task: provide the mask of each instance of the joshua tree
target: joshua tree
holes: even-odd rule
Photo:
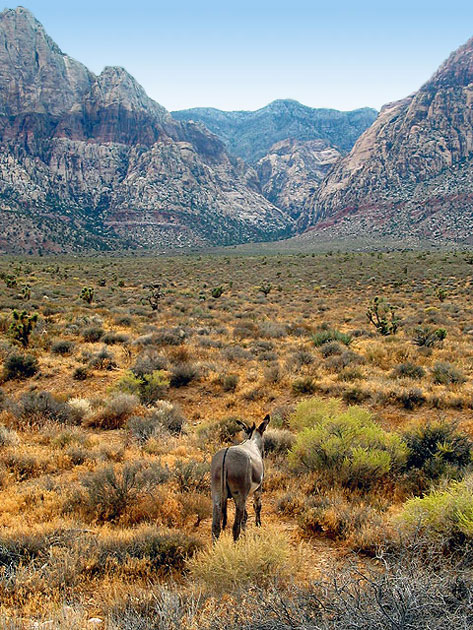
[[[383,336],[394,335],[397,331],[400,320],[396,313],[396,309],[384,298],[380,298],[377,296],[373,299],[373,303],[368,307],[367,314],[368,319]]]
[[[10,325],[10,332],[15,340],[19,341],[23,347],[27,347],[29,343],[29,338],[38,320],[38,315],[37,313],[30,315],[25,311],[19,312],[14,310],[12,315],[13,319],[12,323]]]
[[[81,299],[85,301],[86,303],[91,304],[92,301],[94,297],[94,289],[91,287],[83,287],[83,288],[80,294]]]
[[[157,283],[153,283],[155,284],[144,285],[144,289],[148,289],[148,294],[142,298],[142,302],[148,302],[150,305],[153,311],[158,311],[160,306],[160,302],[163,296],[163,293],[161,289],[161,284]]]

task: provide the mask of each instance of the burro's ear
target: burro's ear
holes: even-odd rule
[[[262,423],[260,424],[258,428],[258,432],[262,435],[266,429],[270,421],[270,416],[271,415],[267,414],[264,419]]]

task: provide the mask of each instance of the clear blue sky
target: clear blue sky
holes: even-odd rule
[[[196,106],[212,106],[224,109],[256,109],[277,98],[292,98],[313,107],[332,107],[345,110],[363,106],[379,107],[385,103],[405,96],[419,87],[451,52],[473,35],[473,1],[401,0],[384,1],[314,0],[224,0],[124,1],[24,0],[23,5],[34,13],[63,51],[83,62],[94,72],[99,73],[105,65],[121,65],[134,75],[152,97],[170,110]]]

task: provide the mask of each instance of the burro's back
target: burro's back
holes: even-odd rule
[[[221,449],[212,457],[211,470],[211,486],[213,510],[212,535],[215,541],[219,536],[221,529],[225,529],[227,522],[227,503],[229,498],[233,498],[236,510],[233,528],[233,537],[235,541],[239,538],[241,529],[245,529],[248,516],[246,506],[248,496],[253,495],[253,499],[257,526],[261,526],[261,496],[264,473],[263,455],[264,451],[264,441],[263,434],[270,420],[269,414],[267,415],[257,429],[255,423],[250,427],[239,421],[247,437],[241,444]]]

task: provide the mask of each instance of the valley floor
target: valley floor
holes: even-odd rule
[[[473,254],[463,251],[444,251],[236,255],[231,248],[224,253],[168,257],[5,257],[0,259],[0,356],[4,365],[0,397],[0,618],[4,628],[72,627],[142,628],[350,628],[347,593],[357,594],[368,627],[422,627],[422,590],[434,603],[442,588],[451,587],[445,562],[427,578],[425,556],[434,562],[458,552],[458,541],[467,549],[473,533],[473,498],[467,526],[445,516],[442,527],[413,522],[417,501],[453,482],[469,491],[473,429]],[[240,440],[235,419],[256,423],[267,413],[272,414],[267,436],[262,530],[256,530],[251,506],[247,532],[235,546],[226,533],[214,548],[211,544],[210,459],[219,447]],[[373,585],[407,584],[402,570],[416,566],[417,583],[407,585],[418,618],[410,625],[387,625]],[[438,618],[438,629],[472,617],[457,593],[458,605]],[[472,596],[470,558],[462,557],[463,585]],[[399,558],[418,533],[423,541],[400,567]],[[382,322],[376,328],[366,314],[378,307]]]

